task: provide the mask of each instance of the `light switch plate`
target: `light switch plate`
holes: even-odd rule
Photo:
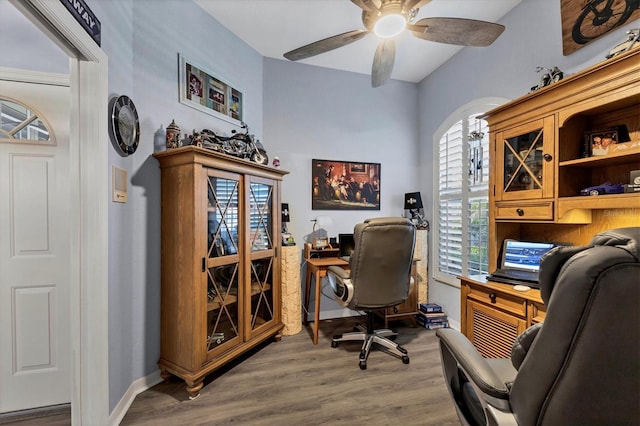
[[[112,166],[112,201],[114,202],[127,203],[127,170],[120,168],[116,166]]]

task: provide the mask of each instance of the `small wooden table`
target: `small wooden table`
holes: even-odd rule
[[[331,266],[339,266],[345,269],[349,269],[349,263],[338,257],[324,257],[322,258],[311,258],[305,259],[307,264],[306,273],[305,289],[304,312],[304,321],[305,327],[308,323],[308,314],[310,299],[311,276],[315,274],[315,305],[313,331],[313,343],[318,344],[319,323],[321,292],[321,282],[323,277],[327,276],[327,269]]]

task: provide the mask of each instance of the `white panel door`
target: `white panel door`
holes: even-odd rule
[[[0,413],[71,402],[71,358],[69,304],[70,251],[69,236],[69,113],[70,95],[68,86],[13,82],[0,79],[0,98],[10,98],[17,102],[4,112],[0,120],[4,131],[11,126],[12,118],[7,118],[7,111],[16,112],[21,103],[30,107],[50,126],[53,143],[0,142]],[[38,125],[31,125],[22,130],[23,135],[39,132]]]

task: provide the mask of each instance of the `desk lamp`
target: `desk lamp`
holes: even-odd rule
[[[423,205],[420,192],[412,192],[410,193],[405,193],[405,197],[404,206],[405,210],[409,210],[411,214],[411,219],[418,229],[428,229],[429,225],[427,221],[423,218],[419,211],[423,208]]]
[[[312,220],[314,223],[312,233],[313,238],[312,247],[315,249],[324,249],[329,247],[328,237],[324,236],[325,237],[318,236],[316,233],[316,226],[320,226],[321,228],[332,223],[331,217],[321,215]]]

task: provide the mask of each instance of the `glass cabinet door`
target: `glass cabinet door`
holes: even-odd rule
[[[275,234],[273,213],[274,209],[274,187],[273,181],[251,177],[248,186],[249,233],[250,261],[250,296],[249,307],[250,317],[247,326],[248,334],[275,319],[273,284],[275,253]]]
[[[207,351],[212,351],[219,347],[238,343],[240,339],[239,319],[241,310],[239,304],[239,294],[241,278],[239,247],[239,202],[240,180],[239,176],[226,173],[217,175],[215,171],[209,170],[207,178],[208,201],[207,206],[207,298],[206,339]]]
[[[514,200],[552,197],[553,171],[551,166],[552,152],[548,152],[547,147],[553,145],[549,143],[549,139],[553,139],[553,129],[548,122],[554,123],[552,116],[550,119],[540,120],[497,135],[497,166],[503,168],[497,172],[498,186],[496,190],[496,199],[501,200]]]

